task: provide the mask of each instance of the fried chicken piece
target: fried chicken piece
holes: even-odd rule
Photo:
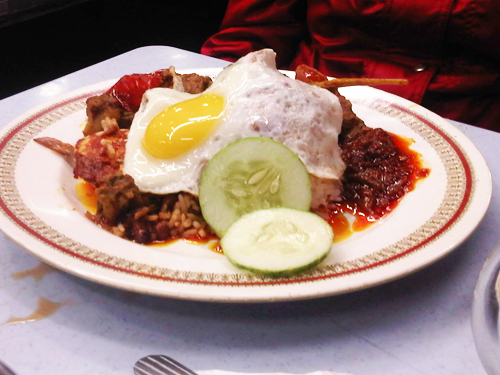
[[[63,156],[67,163],[73,168],[75,164],[75,146],[63,142],[57,139],[49,137],[42,137],[34,139],[35,142]]]
[[[103,131],[90,135],[79,140],[74,146],[54,138],[48,137],[34,138],[35,142],[61,155],[73,169],[75,178],[81,177],[97,187],[105,181],[111,176],[122,173],[121,172],[125,150],[125,146],[128,133],[128,129],[119,129],[116,119],[106,117],[102,122]]]
[[[125,146],[128,134],[128,129],[121,129],[115,128],[114,132],[109,133],[110,129],[108,128],[108,132],[105,131],[92,134],[78,141],[76,145],[74,174],[75,178],[82,178],[97,187],[106,182],[110,176],[121,174],[125,152]]]

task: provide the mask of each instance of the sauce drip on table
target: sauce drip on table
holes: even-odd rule
[[[17,280],[23,279],[27,277],[32,277],[36,281],[40,281],[47,275],[58,271],[56,269],[47,264],[42,262],[34,268],[23,271],[15,272],[17,273],[12,274],[12,277]]]
[[[37,308],[33,313],[25,317],[13,317],[7,320],[3,325],[19,324],[30,323],[38,321],[47,318],[51,316],[56,312],[64,305],[68,305],[70,303],[65,303],[55,302],[41,296],[38,300]]]

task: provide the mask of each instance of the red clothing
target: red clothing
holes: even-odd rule
[[[219,32],[206,41],[201,50],[204,54],[232,61],[250,52],[263,48],[273,48],[277,53],[278,68],[292,69],[303,63],[314,67],[325,74],[336,77],[407,78],[411,84],[404,86],[383,86],[378,87],[423,105],[444,117],[494,130],[500,132],[500,1],[494,0],[385,0],[230,0]]]

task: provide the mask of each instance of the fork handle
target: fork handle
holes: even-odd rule
[[[4,364],[1,361],[0,363],[0,375],[16,375],[13,371]]]

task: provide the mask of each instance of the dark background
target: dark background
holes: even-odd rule
[[[0,99],[4,98],[136,48],[151,45],[167,45],[199,53],[202,44],[208,37],[217,31],[222,20],[227,4],[225,0],[206,2],[175,0],[154,1],[148,0],[130,1],[120,0],[90,0],[85,2],[59,9],[43,14],[29,15],[5,22],[0,28]]]

